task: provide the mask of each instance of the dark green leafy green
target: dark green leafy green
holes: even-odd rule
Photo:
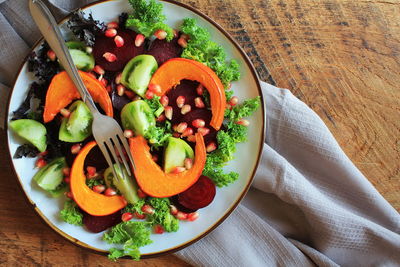
[[[145,199],[140,199],[134,204],[129,203],[123,210],[124,213],[127,212],[133,213],[132,214],[136,212],[140,214],[144,214],[143,213],[141,209],[141,208],[145,203]]]
[[[60,212],[60,216],[62,220],[70,224],[81,226],[83,225],[82,218],[83,220],[83,216],[79,210],[76,203],[72,200],[68,200],[64,203],[64,207]]]
[[[185,18],[181,29],[183,33],[187,34],[191,38],[188,40],[187,47],[182,51],[181,57],[182,57],[198,61],[203,63],[214,70],[226,88],[232,81],[236,81],[240,79],[239,64],[235,60],[227,61],[226,58],[226,54],[222,46],[210,40],[211,36],[207,30],[197,25],[196,19],[190,18]]]
[[[150,215],[148,215],[148,221],[153,225],[159,224],[163,227],[165,231],[170,232],[176,232],[179,228],[179,220],[172,215],[171,216],[170,209],[170,202],[168,198],[150,198],[149,203],[155,210],[154,214]]]
[[[92,178],[94,179],[86,179],[86,185],[91,188],[92,188],[97,185],[103,185],[105,184],[104,179],[96,179]]]
[[[147,1],[145,0],[129,0],[129,2],[133,8],[133,12],[128,17],[126,21],[126,27],[131,27],[136,31],[142,34],[146,37],[149,37],[154,34],[154,32],[158,30],[162,30],[166,31],[167,35],[166,39],[169,41],[173,39],[173,31],[171,27],[164,23],[166,17],[162,14],[163,8],[162,3],[158,3],[154,0]]]
[[[147,226],[148,226],[148,222],[131,221],[126,222],[122,222],[111,228],[109,232],[104,234],[103,239],[107,242],[113,244],[123,244],[123,249],[111,248],[108,256],[111,260],[115,260],[123,256],[129,256],[135,260],[139,260],[140,254],[139,247],[141,247],[152,243],[150,236],[151,233]]]

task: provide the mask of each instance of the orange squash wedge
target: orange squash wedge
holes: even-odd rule
[[[86,184],[86,178],[84,172],[84,162],[86,157],[92,148],[97,145],[95,141],[92,141],[83,147],[75,159],[71,169],[70,178],[70,184],[71,192],[75,201],[80,208],[86,212],[94,216],[103,216],[111,214],[123,208],[127,205],[127,201],[121,196],[116,195],[114,196],[106,196],[95,192],[89,188]]]
[[[170,173],[165,173],[158,164],[153,161],[152,156],[150,152],[150,148],[147,143],[146,139],[141,136],[130,138],[130,149],[136,166],[134,173],[139,187],[147,194],[153,197],[169,197],[183,192],[197,181],[201,175],[205,165],[206,159],[206,151],[203,136],[197,132],[196,136],[195,157],[193,165],[191,169],[176,174]]]
[[[209,92],[211,105],[212,116],[210,124],[214,129],[219,130],[223,122],[226,105],[226,98],[223,84],[213,70],[201,63],[193,60],[182,58],[172,58],[161,65],[154,74],[149,83],[161,86],[161,91],[156,94],[160,96],[167,94],[166,93],[171,89],[178,84],[184,79],[192,80],[200,82]]]
[[[43,116],[44,123],[50,122],[59,113],[62,108],[64,108],[74,100],[81,98],[79,93],[69,76],[64,70],[53,77],[47,92]],[[83,81],[92,97],[95,102],[99,103],[102,108],[108,116],[113,116],[113,109],[111,100],[105,87],[96,79],[86,72],[78,71]]]

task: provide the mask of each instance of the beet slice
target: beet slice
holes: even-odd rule
[[[118,30],[117,34],[124,39],[124,46],[120,47],[117,47],[114,41],[114,38],[107,37],[104,35],[96,36],[96,40],[93,49],[93,54],[95,58],[96,63],[102,67],[106,70],[111,71],[121,71],[129,60],[136,56],[144,53],[145,49],[143,43],[140,47],[136,47],[134,43],[137,34],[133,31],[129,30]],[[109,52],[115,54],[117,58],[117,60],[113,62],[108,62],[103,56],[105,52]]]
[[[166,61],[172,58],[180,57],[181,54],[183,49],[182,48],[178,43],[178,37],[174,38],[170,41],[157,39],[152,42],[148,51],[148,54],[153,55],[156,60],[159,66],[163,64]]]
[[[182,193],[178,194],[177,198],[180,205],[189,209],[194,210],[206,207],[212,202],[214,198],[216,193],[216,189],[215,185],[210,178],[202,175],[195,184],[194,184],[189,188]]]
[[[114,213],[109,215],[103,216],[94,216],[89,214],[85,212],[83,212],[83,223],[90,232],[97,233],[103,231],[121,222],[121,211],[118,211]]]

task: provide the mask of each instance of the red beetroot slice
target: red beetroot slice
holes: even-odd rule
[[[144,43],[140,47],[136,47],[134,41],[136,37],[137,33],[133,31],[129,30],[118,30],[117,34],[124,39],[124,45],[121,47],[117,47],[114,41],[114,38],[107,37],[104,35],[96,36],[96,40],[93,49],[93,54],[95,58],[96,63],[102,67],[106,70],[111,71],[121,71],[129,60],[136,56],[144,53]],[[115,54],[117,58],[117,60],[113,62],[108,62],[103,56],[105,52],[109,52]]]
[[[166,39],[162,40],[157,39],[153,41],[147,53],[153,56],[154,56],[159,66],[169,59],[173,58],[180,57],[180,56],[182,52],[182,48],[178,43],[178,38],[174,38],[169,43]]]
[[[90,232],[97,233],[103,231],[121,222],[121,211],[118,211],[114,213],[109,215],[103,216],[94,216],[89,214],[85,212],[83,212],[83,223]]]
[[[183,206],[189,209],[193,210],[203,208],[209,205],[213,200],[215,196],[216,192],[216,188],[214,184],[211,179],[207,177],[202,175],[198,180],[198,181],[185,191],[179,194],[178,195],[178,202]]]

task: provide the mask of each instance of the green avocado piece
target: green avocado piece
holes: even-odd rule
[[[128,174],[124,166],[122,166],[122,171],[118,167],[115,163],[114,165],[118,179],[115,179],[111,167],[107,168],[104,173],[104,177],[107,187],[113,187],[117,189],[124,196],[128,203],[133,204],[135,204],[139,199],[137,192],[138,188],[138,186],[135,180],[130,176]],[[122,172],[124,173],[125,177],[125,179],[122,173]]]
[[[68,108],[71,113],[68,118],[63,118],[59,132],[59,140],[66,142],[80,142],[84,140],[92,134],[91,128],[93,117],[89,109],[85,103],[81,100],[77,100]]]
[[[144,96],[149,83],[152,76],[158,67],[157,62],[153,56],[149,55],[138,55],[129,61],[124,68],[122,74],[121,79],[121,83],[128,88],[129,88],[135,92],[139,95],[143,97]]]
[[[129,129],[135,132],[136,135],[140,135],[144,136],[147,132],[150,127],[155,126],[156,121],[152,111],[148,104],[142,100],[136,100],[124,106],[121,112],[121,117],[122,125],[124,129]]]
[[[192,148],[183,140],[178,138],[173,137],[169,137],[167,147],[165,148],[164,155],[164,172],[169,173],[176,167],[180,166],[184,166],[184,161],[187,157],[193,159],[194,157],[194,152]]]
[[[85,71],[90,71],[94,68],[95,62],[93,55],[89,54],[86,53],[86,52],[76,49],[69,49],[70,54],[74,63],[78,69]]]
[[[9,123],[10,128],[18,135],[26,140],[36,147],[40,152],[44,152],[47,147],[47,139],[46,137],[47,131],[44,125],[37,121],[30,119],[21,119],[15,120]]]
[[[60,157],[55,159],[42,168],[37,172],[33,178],[33,179],[38,185],[40,187],[45,190],[50,192],[57,189],[62,182],[63,180],[63,173],[62,169],[67,166],[66,161],[64,157]]]

